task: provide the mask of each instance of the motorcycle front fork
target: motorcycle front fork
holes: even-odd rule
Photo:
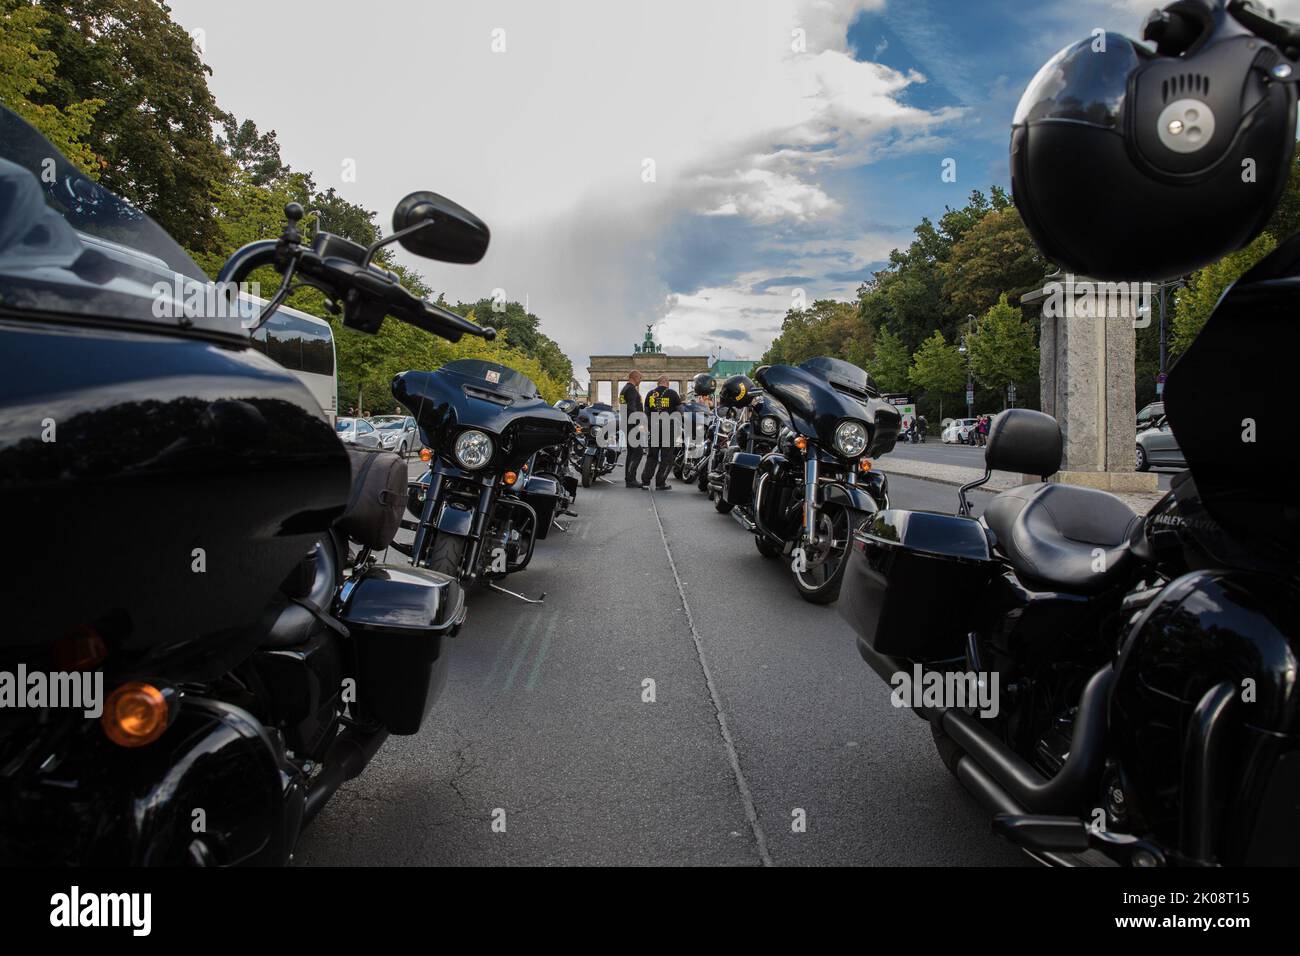
[[[809,453],[805,462],[804,471],[805,498],[804,505],[804,526],[806,542],[810,546],[816,546],[818,538],[818,504],[817,500],[819,479],[818,461],[810,448]]]

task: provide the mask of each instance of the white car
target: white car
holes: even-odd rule
[[[395,452],[405,458],[414,449],[418,447],[419,439],[418,427],[413,417],[407,416],[377,416],[369,419],[377,430],[379,438],[379,445],[382,449]]]
[[[339,439],[346,444],[350,444],[365,448],[376,449],[380,448],[380,444],[378,432],[370,422],[359,418],[338,418],[335,423],[336,433]]]
[[[941,434],[941,439],[944,444],[957,443],[969,443],[971,434],[978,420],[974,418],[964,418],[962,419],[955,419],[944,428]]]

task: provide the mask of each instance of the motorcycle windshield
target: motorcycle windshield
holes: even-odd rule
[[[1216,557],[1236,565],[1256,563],[1293,570],[1300,561],[1300,512],[1293,492],[1300,448],[1289,426],[1289,386],[1300,347],[1300,324],[1294,313],[1300,294],[1300,236],[1294,236],[1278,247],[1226,291],[1199,334],[1169,372],[1163,396],[1166,414],[1193,481],[1173,482],[1189,528]],[[1190,520],[1200,510],[1211,522]]]
[[[11,314],[37,313],[92,316],[243,336],[240,307],[212,294],[213,285],[187,252],[145,213],[95,181],[62,155],[44,136],[10,110],[0,106],[0,306]]]
[[[507,391],[526,398],[540,398],[540,391],[534,382],[526,376],[506,366],[480,359],[459,359],[446,364],[439,371],[482,381],[486,385],[497,390]]]

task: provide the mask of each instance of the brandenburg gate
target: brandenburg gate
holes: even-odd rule
[[[709,370],[708,356],[685,356],[665,354],[654,340],[652,327],[648,325],[643,343],[635,346],[632,355],[592,355],[588,369],[588,400],[617,406],[619,392],[626,382],[631,371],[635,369],[642,373],[643,379],[640,390],[643,395],[653,388],[660,376],[667,376],[671,386],[685,399],[692,378],[697,374]]]

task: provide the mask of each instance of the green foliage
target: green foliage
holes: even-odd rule
[[[207,86],[208,69],[201,61],[187,33],[170,18],[168,8],[155,0],[36,0],[44,14],[42,48],[50,52],[58,65],[54,76],[32,95],[33,102],[67,112],[90,100],[102,100],[84,141],[101,160],[101,182],[155,218],[181,245],[194,252],[210,251],[217,236],[216,216],[211,199],[212,187],[230,177],[231,163],[213,137],[213,124],[224,118]]]
[[[1176,310],[1172,325],[1171,352],[1178,355],[1187,348],[1206,322],[1222,294],[1230,285],[1276,247],[1276,240],[1265,231],[1247,246],[1198,271],[1191,276],[1186,287],[1177,291]]]
[[[1022,385],[1037,378],[1039,368],[1039,354],[1034,327],[1025,320],[1020,309],[1009,304],[1007,294],[1002,294],[996,303],[977,321],[969,342],[971,368],[975,379],[986,388],[1002,390],[1011,383]]]
[[[913,356],[913,363],[907,375],[912,384],[939,397],[957,394],[964,386],[966,381],[966,362],[956,346],[948,344],[940,331],[936,330],[922,345]]]
[[[63,107],[37,102],[55,79],[58,60],[55,54],[43,46],[49,32],[44,25],[49,17],[46,11],[23,0],[0,0],[0,102],[35,127],[67,158],[92,178],[99,178],[101,162],[87,143],[96,113],[103,104],[103,99],[91,98],[70,102]]]
[[[902,393],[906,391],[909,383],[909,353],[903,341],[886,326],[882,326],[877,333],[875,341],[874,357],[869,369],[877,385],[882,391],[890,393]]]
[[[472,303],[458,303],[452,310],[466,316],[476,316],[481,323],[495,328],[509,346],[534,358],[549,377],[568,385],[573,377],[572,363],[556,343],[540,331],[540,319],[517,302],[498,302],[490,298],[484,298]]]
[[[825,355],[839,357],[864,367],[871,353],[873,334],[870,326],[861,317],[858,310],[853,304],[829,300],[817,300],[808,309],[788,311],[783,321],[782,331],[758,364],[799,364],[813,357]]]
[[[951,312],[958,315],[979,314],[992,307],[1005,292],[1017,305],[1022,294],[1038,286],[1048,271],[1047,262],[1038,251],[1014,205],[987,213],[953,244],[950,256],[940,266],[944,292]]]

